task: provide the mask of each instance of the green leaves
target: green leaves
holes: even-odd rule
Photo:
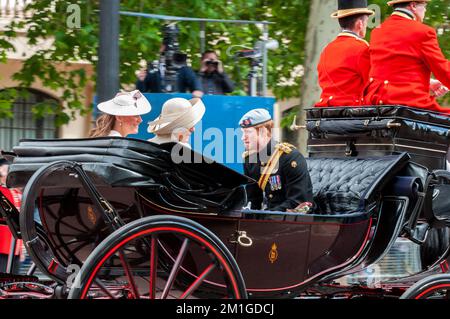
[[[40,104],[34,106],[33,113],[37,116],[54,113],[58,125],[66,124],[77,113],[85,114],[91,107],[82,104],[83,94],[88,83],[95,83],[96,74],[87,73],[81,65],[72,63],[81,60],[92,64],[91,68],[95,70],[98,62],[97,55],[99,28],[99,1],[87,0],[41,0],[31,2],[26,8],[35,14],[26,19],[13,21],[0,35],[0,62],[5,63],[8,50],[14,50],[10,40],[18,36],[21,30],[27,30],[27,39],[30,46],[39,46],[34,54],[24,62],[22,69],[14,75],[13,79],[19,82],[19,87],[31,87],[34,82],[39,81],[50,90],[62,92],[60,97],[65,107]],[[221,19],[266,20],[274,22],[269,28],[269,38],[278,40],[280,44],[279,49],[268,52],[268,87],[278,99],[299,96],[302,73],[298,71],[304,63],[304,53],[305,37],[311,0],[170,0],[162,1],[128,0],[121,2],[121,10],[190,17]],[[120,20],[120,79],[122,87],[132,86],[136,80],[135,71],[140,68],[140,61],[149,61],[157,59],[162,36],[160,31],[163,22],[159,20],[126,16],[121,15]],[[226,70],[237,84],[236,95],[245,93],[247,76],[250,70],[250,63],[245,59],[236,59],[226,53],[229,48],[232,54],[240,48],[230,49],[234,44],[253,47],[256,41],[261,39],[262,34],[260,26],[217,23],[206,23],[206,49],[212,49],[218,52]],[[450,53],[449,11],[449,0],[429,2],[426,23],[443,30],[439,38],[444,53],[448,57]],[[200,65],[200,24],[196,22],[178,22],[180,30],[179,40],[181,49],[187,53],[194,69],[198,69]],[[69,4],[79,4],[81,11],[81,28],[68,28],[66,23],[67,15],[66,9]],[[0,97],[0,117],[10,116],[10,99]],[[379,3],[384,19],[390,12],[385,0],[375,0],[370,3]],[[53,39],[52,45],[42,45],[47,41]]]
[[[20,28],[28,29],[27,37],[29,46],[37,46],[47,39],[54,39],[53,45],[38,49],[35,54],[25,61],[21,70],[12,77],[23,87],[30,87],[35,81],[41,81],[44,86],[54,91],[63,90],[63,98],[67,109],[50,107],[44,103],[35,105],[33,111],[36,116],[42,116],[46,113],[55,115],[59,123],[64,124],[75,112],[87,112],[81,102],[82,94],[89,81],[95,83],[95,74],[87,75],[83,68],[65,67],[65,62],[82,60],[91,62],[96,68],[99,27],[99,1],[80,0],[76,1],[45,0],[33,2],[26,8],[34,13],[31,17],[19,22],[12,22],[8,30],[0,36],[0,59],[6,61],[6,50],[11,48],[9,39],[15,37]],[[121,2],[121,11],[146,12],[177,16],[198,17],[224,19],[273,20],[277,24],[271,27],[270,36],[279,40],[279,34],[289,38],[290,45],[281,47],[278,51],[269,53],[269,85],[278,97],[298,96],[298,78],[293,87],[279,87],[278,83],[282,77],[289,77],[292,66],[301,64],[303,58],[301,53],[307,19],[298,19],[298,12],[303,14],[308,11],[310,1],[271,1],[270,5],[264,0],[238,1],[171,0],[157,3],[139,0]],[[120,17],[120,77],[122,86],[130,86],[136,81],[135,73],[142,59],[146,61],[157,59],[162,36],[160,31],[162,24],[160,20],[124,16]],[[206,23],[206,49],[213,49],[219,52],[226,70],[238,84],[235,94],[243,94],[246,88],[246,78],[250,68],[247,60],[235,60],[224,52],[232,45],[239,44],[251,47],[261,38],[261,31],[257,26],[217,23]],[[187,52],[194,68],[198,69],[200,53],[199,22],[179,22],[180,33],[179,40],[181,49]],[[66,9],[69,4],[79,4],[82,16],[80,29],[68,29],[66,23]]]
[[[13,118],[12,107],[14,105],[12,105],[17,96],[17,91],[14,89],[7,89],[0,91],[0,118]]]

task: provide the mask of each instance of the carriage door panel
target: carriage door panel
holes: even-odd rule
[[[234,233],[236,233],[238,228],[238,221],[234,219],[205,218],[191,218],[198,222],[212,232],[222,241],[233,256],[236,254],[236,243],[233,241],[231,239]]]
[[[255,220],[241,220],[239,223],[239,233],[245,232],[246,236],[252,241],[251,245],[248,245],[248,240],[243,239],[243,244],[247,243],[248,247],[238,243],[236,249],[236,259],[240,268],[246,283],[247,289],[251,290],[258,289],[269,289],[271,290],[285,288],[299,283],[303,281],[305,273],[305,261],[307,254],[309,242],[310,225],[305,224]]]
[[[370,228],[371,220],[364,220],[364,221],[348,224],[325,223],[321,224],[313,225],[311,231],[311,243],[308,257],[307,276],[309,278],[331,270],[340,268],[354,261],[361,253],[362,249],[365,245]]]
[[[230,241],[231,234],[234,234],[237,230],[238,224],[235,219],[221,219],[217,217],[195,217],[191,219],[199,223],[215,234],[222,242],[234,257],[236,250],[236,245]],[[200,247],[191,247],[187,256],[193,269],[198,273],[210,264],[210,259],[203,252],[198,250]],[[223,276],[218,272],[213,272],[208,276],[208,280],[221,284],[223,284]]]

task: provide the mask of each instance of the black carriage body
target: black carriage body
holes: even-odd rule
[[[450,252],[450,212],[447,200],[448,196],[450,179],[447,171],[449,158],[448,153],[450,141],[450,117],[445,114],[396,105],[397,106],[376,106],[315,108],[306,110],[308,136],[308,153],[311,158],[336,157],[346,158],[370,156],[382,157],[407,152],[411,159],[406,167],[398,173],[394,181],[386,190],[395,196],[384,196],[382,211],[391,210],[397,214],[397,209],[390,206],[393,199],[398,201],[403,194],[403,186],[414,182],[421,191],[415,195],[408,191],[407,196],[409,203],[401,223],[392,223],[391,227],[402,227],[400,235],[412,240],[419,245],[421,264],[423,273],[439,270],[439,262],[448,263],[450,260],[445,261]],[[383,284],[394,287],[408,286],[417,280],[417,276],[413,275]]]
[[[450,118],[444,114],[426,111],[403,106],[370,106],[365,107],[349,107],[315,108],[307,110],[307,128],[309,132],[308,151],[310,157],[341,157],[364,156],[380,156],[396,154],[406,152],[411,156],[412,161],[422,165],[431,170],[436,169],[446,169],[446,160],[448,148],[450,141]]]
[[[125,222],[153,215],[180,215],[198,222],[214,232],[233,254],[243,274],[249,294],[255,297],[294,297],[314,283],[328,281],[368,265],[382,257],[401,231],[407,209],[409,189],[403,196],[380,200],[391,195],[385,186],[394,181],[397,175],[408,170],[408,155],[403,154],[373,158],[308,158],[308,167],[312,178],[317,209],[313,214],[302,214],[244,210],[249,201],[260,200],[261,194],[256,182],[221,165],[204,159],[199,163],[174,163],[169,155],[173,145],[160,146],[139,140],[116,138],[98,138],[100,139],[23,141],[14,150],[16,154],[8,179],[10,186],[24,186],[28,179],[39,167],[60,160],[77,161],[89,175],[100,194],[111,203]],[[36,199],[40,222],[46,233],[52,256],[40,265],[62,282],[67,279],[66,268],[72,263],[81,264],[99,243],[111,232],[102,215],[97,209],[73,172],[58,170],[47,176]],[[189,254],[184,270],[187,277],[192,269],[201,269],[204,262],[193,249]],[[244,231],[253,244],[249,246],[238,243]],[[168,241],[164,250],[168,258],[172,258]],[[189,150],[191,158],[200,156]],[[217,288],[211,283],[211,291]]]

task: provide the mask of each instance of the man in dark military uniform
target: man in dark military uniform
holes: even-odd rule
[[[273,121],[268,111],[264,109],[254,109],[243,116],[239,122],[243,133],[242,139],[246,150],[243,155],[244,159],[244,173],[257,181],[264,194],[264,200],[261,207],[256,207],[259,205],[252,205],[257,209],[266,209],[274,211],[281,211],[294,210],[306,213],[312,206],[313,198],[311,181],[307,167],[306,160],[293,145],[286,143],[277,143],[272,138]]]

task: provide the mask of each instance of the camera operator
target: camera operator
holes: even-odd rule
[[[140,70],[137,76],[136,89],[142,92],[158,93],[167,92],[192,92],[194,97],[202,97],[203,93],[201,90],[201,85],[194,71],[190,67],[185,64],[180,66],[176,71],[176,76],[175,85],[169,89],[163,85],[165,84],[167,75],[167,68],[165,67],[165,63],[159,63],[159,65]],[[160,49],[164,51],[164,44]]]
[[[136,89],[142,92],[160,93],[163,92],[192,92],[194,97],[202,97],[201,86],[199,81],[194,71],[186,64],[187,60],[187,55],[180,52],[177,37],[179,32],[178,27],[174,24],[170,24],[163,27],[163,42],[160,48],[160,60],[153,63],[148,63],[147,69],[141,69],[137,75],[138,79],[136,83]]]
[[[203,53],[201,59],[201,68],[198,74],[201,83],[202,91],[206,94],[223,95],[227,93],[231,93],[234,89],[234,85],[225,72],[224,73],[222,62],[218,59],[218,55],[213,51],[210,50]]]

